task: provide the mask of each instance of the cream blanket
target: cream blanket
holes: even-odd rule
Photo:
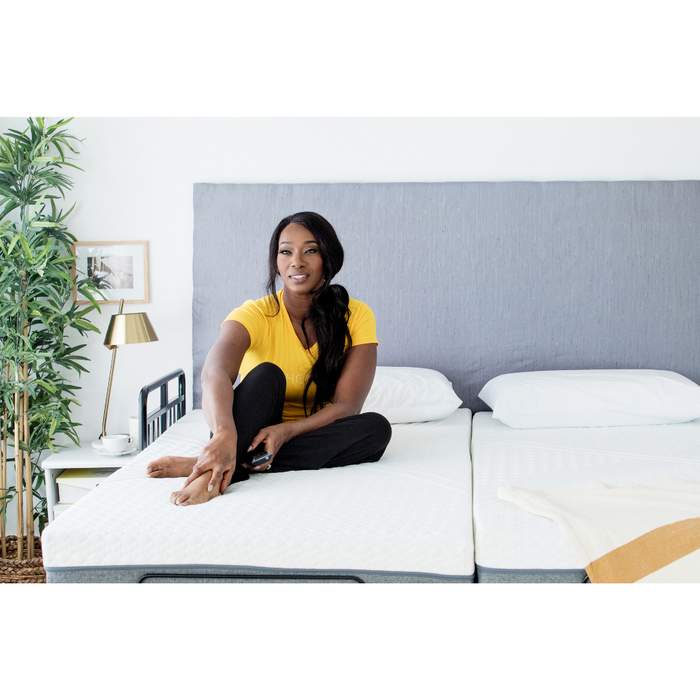
[[[552,490],[535,491],[511,486],[499,487],[498,497],[533,513],[550,518],[559,525],[578,554],[592,582],[700,582],[700,482],[664,477],[646,484],[620,487],[593,482],[564,491]]]

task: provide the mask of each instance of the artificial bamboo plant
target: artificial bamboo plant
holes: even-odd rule
[[[74,371],[80,375],[86,369],[81,363],[88,359],[78,354],[85,344],[71,344],[68,333],[72,329],[82,335],[99,330],[85,319],[87,313],[99,307],[92,295],[96,284],[89,278],[75,279],[72,243],[77,239],[67,229],[64,222],[76,204],[65,213],[59,208],[73,182],[63,171],[66,167],[78,168],[71,161],[79,140],[64,129],[69,119],[48,126],[42,118],[30,119],[24,133],[10,128],[0,139],[0,431],[2,447],[0,470],[0,556],[6,557],[6,517],[9,504],[15,499],[17,511],[18,559],[34,558],[35,520],[40,533],[47,520],[46,500],[39,491],[44,479],[39,461],[42,451],[56,449],[55,439],[63,434],[79,445],[79,439],[70,412],[76,389],[65,376]],[[72,300],[75,287],[81,294],[92,301],[92,305],[80,307]],[[7,477],[11,462],[15,473],[15,487],[9,486]]]

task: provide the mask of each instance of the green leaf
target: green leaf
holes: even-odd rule
[[[58,128],[60,128],[66,125],[73,120],[73,117],[65,119],[59,121],[55,124],[50,126],[47,128],[47,132],[51,133],[52,132]],[[76,137],[71,137],[74,138]]]
[[[50,271],[52,276],[56,276],[67,281],[71,285],[73,285],[73,280],[69,275],[57,268],[49,262],[46,269]]]
[[[0,219],[4,219],[9,213],[15,209],[20,206],[19,202],[12,200],[7,204],[5,208],[0,214]]]
[[[29,228],[36,230],[40,230],[44,228],[49,228],[61,226],[59,222],[53,222],[41,220],[34,220],[30,223]]]
[[[56,221],[61,222],[66,219],[76,206],[77,202],[75,202],[66,213]]]
[[[26,239],[23,235],[20,234],[19,237],[20,242],[25,252],[25,253],[30,260],[33,260],[32,252],[30,249]]]
[[[99,334],[99,328],[87,322],[82,319],[78,319],[75,321],[75,325],[76,325],[91,331],[98,332]]]
[[[16,244],[19,240],[21,236],[21,233],[17,233],[16,235],[11,242],[7,252],[8,256],[11,254]]]
[[[93,306],[97,308],[101,314],[101,309],[98,303],[95,299],[93,295],[84,286],[80,285],[79,292],[80,294],[85,296],[92,302]]]
[[[51,393],[54,394],[56,393],[56,387],[52,384],[49,383],[42,380],[37,380],[37,385],[41,386]]]
[[[76,165],[66,160],[62,162],[62,165],[68,166],[81,171],[82,173],[85,170]]]
[[[46,194],[43,194],[39,199],[33,206],[30,213],[30,219],[34,219],[37,209],[41,206],[44,201]]]

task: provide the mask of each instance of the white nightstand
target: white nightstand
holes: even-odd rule
[[[47,499],[48,520],[50,524],[54,519],[54,507],[58,502],[58,491],[56,479],[65,469],[104,468],[112,468],[116,470],[125,465],[138,454],[138,450],[126,456],[114,457],[100,455],[88,444],[80,447],[69,447],[61,449],[57,453],[53,453],[42,461],[42,468],[44,468]]]

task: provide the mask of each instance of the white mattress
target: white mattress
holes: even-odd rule
[[[595,480],[614,485],[644,484],[663,475],[686,479],[700,479],[700,420],[682,424],[610,428],[512,429],[492,417],[490,411],[474,415],[472,443],[476,564],[480,567],[510,570],[581,570],[587,562],[581,562],[557,524],[548,518],[531,514],[497,498],[498,486],[510,485],[533,489],[563,489]]]
[[[146,465],[154,458],[168,454],[197,455],[210,435],[200,410],[186,416],[130,462],[50,524],[43,533],[42,542],[45,568],[145,565],[209,565],[406,572],[467,576],[474,574],[473,540],[471,510],[470,411],[462,408],[446,419],[432,422],[393,426],[393,437],[383,458],[377,463],[312,471],[252,475],[249,480],[231,485],[224,495],[206,504],[179,508],[170,503],[169,496],[185,479],[155,479],[145,476]],[[437,446],[445,449],[450,456],[437,461],[431,454]]]

